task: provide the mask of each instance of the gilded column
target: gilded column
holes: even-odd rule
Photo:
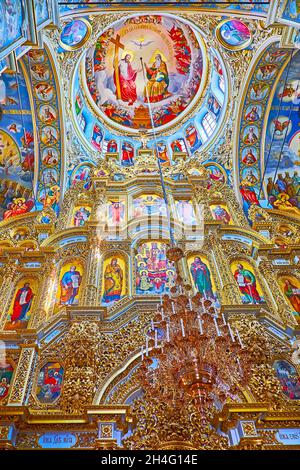
[[[7,405],[10,406],[21,406],[25,404],[28,387],[30,384],[30,380],[34,364],[37,354],[38,349],[36,344],[22,344],[21,347],[21,351],[16,371],[14,375],[14,379],[12,383]]]

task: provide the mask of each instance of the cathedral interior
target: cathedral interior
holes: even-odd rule
[[[133,1],[0,0],[0,450],[290,450],[300,449],[300,25],[300,1],[296,0],[246,1]]]

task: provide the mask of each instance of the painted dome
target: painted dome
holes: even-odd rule
[[[188,114],[200,97],[205,85],[207,72],[206,56],[203,48],[202,39],[197,31],[180,19],[166,15],[157,15],[145,16],[141,15],[119,21],[111,25],[101,33],[94,45],[87,50],[84,60],[84,69],[83,76],[85,81],[87,98],[92,109],[105,123],[120,131],[124,130],[136,134],[141,130],[150,130],[153,124],[157,130],[164,130],[175,124]]]

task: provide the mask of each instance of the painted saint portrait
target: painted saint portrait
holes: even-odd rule
[[[245,165],[250,166],[254,165],[257,161],[257,149],[254,147],[245,147],[242,152],[242,161]]]
[[[58,151],[53,147],[48,147],[42,150],[42,163],[48,167],[52,167],[57,165],[59,160],[58,153]]]
[[[38,292],[38,284],[36,278],[24,278],[18,282],[14,295],[12,303],[10,307],[7,319],[5,326],[5,330],[17,330],[26,329],[28,325],[33,309],[34,299]]]
[[[171,288],[175,285],[176,279],[176,269],[173,263],[167,259],[166,253],[167,251],[167,245],[161,242],[153,242],[145,242],[139,246],[135,258],[136,282],[136,293],[142,295],[158,295],[169,292]]]
[[[36,84],[34,88],[35,93],[38,99],[42,101],[49,101],[53,98],[54,94],[54,91],[53,86],[46,82],[42,82],[37,84]]]
[[[2,402],[1,401],[8,397],[10,385],[12,380],[13,372],[14,372],[13,367],[11,364],[0,364],[0,403]]]
[[[91,99],[96,103],[105,120],[113,121],[119,128],[143,129],[151,129],[151,124],[148,102],[152,107],[154,127],[158,127],[166,125],[179,119],[179,116],[186,112],[190,104],[196,99],[201,88],[204,62],[200,40],[196,31],[180,20],[166,15],[143,16],[143,22],[136,22],[139,16],[120,21],[104,31],[99,37],[95,45],[87,51],[86,60],[86,80]],[[159,21],[154,21],[154,16]]]
[[[91,167],[83,164],[84,165],[78,165],[73,172],[71,176],[71,185],[74,186],[78,183],[87,181],[90,175]]]
[[[168,154],[168,150],[167,146],[165,142],[158,142],[157,145],[157,155],[161,164],[161,165],[168,166],[170,165],[170,162]]]
[[[60,36],[60,40],[61,46],[67,49],[76,49],[76,46],[79,47],[89,38],[90,34],[91,28],[87,20],[79,19],[81,20],[73,20],[68,22],[63,28]]]
[[[300,378],[294,366],[285,360],[278,360],[274,362],[273,366],[275,370],[277,378],[278,378],[281,384],[284,395],[290,399],[295,400],[300,400]]]
[[[74,305],[78,304],[79,300],[80,287],[82,282],[82,278],[83,268],[81,263],[74,259],[74,262],[66,263],[61,269],[59,279],[59,284],[57,294],[56,302],[57,306],[63,306]]]
[[[246,48],[251,42],[251,33],[249,29],[242,21],[236,20],[224,20],[217,28],[216,33],[217,37],[223,46],[230,50],[240,50]]]
[[[46,145],[51,145],[55,144],[58,140],[58,132],[56,128],[52,126],[46,126],[42,128],[41,133],[41,141]]]
[[[219,203],[221,204],[212,204],[210,205],[210,209],[214,219],[215,220],[222,223],[227,225],[229,224],[233,224],[231,216],[226,205]]]
[[[216,298],[216,291],[214,283],[212,278],[211,271],[207,258],[200,254],[198,255],[188,257],[188,265],[193,284],[195,288],[204,298],[208,299],[212,299]]]
[[[42,403],[53,403],[60,396],[62,388],[63,378],[64,371],[62,366],[56,362],[49,362],[40,369],[38,377],[37,385],[36,390],[36,396],[38,400]]]
[[[116,141],[117,140],[112,139],[107,142],[107,153],[114,153],[118,152],[118,145]]]
[[[280,276],[278,280],[282,291],[288,304],[292,307],[295,318],[300,325],[300,281],[295,276],[287,275],[285,276]]]
[[[251,145],[256,143],[258,139],[259,133],[257,126],[249,125],[244,129],[243,137],[243,141],[245,144],[249,144]]]
[[[123,257],[114,256],[104,261],[103,268],[103,276],[102,297],[101,301],[103,305],[112,303],[121,299],[125,294],[126,285],[125,270],[125,262]]]
[[[174,154],[175,153],[187,153],[187,150],[186,145],[184,141],[184,139],[180,138],[177,139],[171,142],[171,148]]]
[[[245,119],[249,122],[255,122],[260,120],[262,111],[260,106],[254,105],[256,106],[250,105],[247,109],[245,115]]]
[[[82,206],[77,206],[74,208],[72,220],[72,226],[75,227],[83,227],[87,221],[88,221],[91,214],[91,208],[90,206],[86,206],[80,205]]]
[[[57,118],[57,112],[52,106],[47,104],[48,105],[44,105],[40,106],[38,113],[39,118],[46,124],[50,124],[56,120]]]
[[[260,304],[265,302],[261,288],[260,284],[257,280],[253,267],[246,261],[242,260],[240,261],[236,261],[231,264],[231,269],[240,291],[242,302],[245,304]]]

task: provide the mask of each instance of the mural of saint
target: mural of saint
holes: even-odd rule
[[[166,166],[170,164],[169,158],[168,155],[167,145],[163,142],[159,142],[157,145],[157,149],[158,157],[160,161],[161,164]]]
[[[128,142],[124,142],[122,145],[122,149],[121,164],[124,166],[130,166],[134,165],[134,149],[132,145]]]
[[[190,125],[185,129],[186,138],[188,145],[192,152],[193,152],[198,148],[200,147],[202,143],[200,139],[197,131],[194,125]]]
[[[144,93],[145,101],[149,100],[151,103],[160,101],[171,96],[171,93],[168,92],[169,76],[166,62],[163,59],[161,54],[156,54],[155,59],[151,66],[148,67],[146,63],[144,63],[145,68],[148,81]]]
[[[219,221],[225,224],[230,224],[231,220],[231,217],[226,207],[219,205],[212,206],[214,205],[210,206],[213,217],[216,221]]]
[[[133,217],[136,218],[144,216],[155,215],[159,215],[166,216],[166,208],[164,200],[160,197],[155,195],[141,195],[141,196],[133,200]]]
[[[131,64],[132,56],[128,52],[123,59],[119,62],[118,68],[119,82],[118,84],[116,71],[114,74],[114,80],[118,95],[118,89],[120,95],[119,97],[122,101],[127,102],[129,106],[133,105],[137,99],[136,83],[137,73],[138,71],[134,69]]]
[[[279,277],[279,283],[284,294],[286,299],[293,309],[295,314],[295,318],[297,319],[298,323],[300,323],[300,283],[298,279],[292,276]]]
[[[175,201],[176,208],[178,217],[180,222],[186,224],[195,224],[196,222],[196,218],[194,208],[191,200],[177,200],[179,201]]]
[[[118,151],[118,147],[117,142],[113,139],[109,141],[107,145],[107,152],[110,153],[114,153]]]
[[[91,212],[87,207],[82,206],[80,207],[75,208],[73,219],[73,226],[78,227],[84,226],[87,220],[89,219]]]
[[[8,396],[10,386],[13,374],[13,368],[11,364],[1,364],[0,369],[0,402]]]
[[[173,153],[181,152],[186,153],[187,151],[185,143],[183,139],[181,138],[174,140],[171,144],[171,146]]]
[[[146,242],[138,247],[135,259],[136,277],[136,294],[153,294],[155,295],[169,292],[170,288],[175,284],[176,278],[176,270],[172,262],[167,259],[166,254],[167,246],[161,242]]]
[[[253,144],[257,142],[258,138],[258,130],[257,128],[253,126],[250,126],[245,129],[245,130],[243,139],[245,144]]]
[[[119,201],[110,201],[108,208],[108,220],[110,224],[114,226],[119,225],[124,222],[125,218],[125,206],[123,202]]]
[[[124,277],[124,270],[119,263],[118,258],[113,257],[110,261],[106,266],[104,270],[104,290],[102,299],[102,303],[108,303],[117,301],[121,299],[123,289]]]
[[[243,303],[248,304],[257,304],[265,302],[263,298],[260,294],[258,290],[259,289],[256,278],[250,265],[246,262],[242,264],[240,263],[236,263],[236,267],[234,270],[234,263],[232,267],[235,279],[238,284],[242,299]]]
[[[66,270],[62,269],[63,274],[60,281],[59,305],[70,305],[78,303],[78,298],[79,290],[82,280],[82,275],[79,269],[77,269],[76,265],[69,264],[64,268],[68,268]]]
[[[276,375],[279,380],[281,384],[283,393],[289,398],[293,400],[297,400],[300,399],[300,379],[294,366],[285,360],[278,360],[274,362],[273,366],[276,372]]]
[[[5,330],[12,330],[23,329],[27,328],[28,323],[32,312],[32,307],[33,301],[37,291],[37,285],[36,280],[26,279],[21,281],[17,285],[16,292],[14,297],[13,302],[8,315],[8,319],[5,325]]]
[[[198,292],[206,298],[214,298],[211,276],[211,274],[208,266],[199,256],[195,256],[190,266],[190,270],[194,284]]]
[[[249,166],[252,165],[257,162],[257,158],[255,154],[256,154],[256,149],[254,149],[250,147],[251,148],[245,148],[242,154],[242,161],[244,164]]]
[[[250,106],[246,112],[245,119],[250,122],[254,122],[259,120],[260,118],[260,116],[259,111],[257,106],[252,106],[251,108]]]
[[[36,396],[39,401],[43,403],[52,403],[60,396],[62,387],[63,379],[63,375],[64,371],[62,367],[59,363],[49,362],[41,368],[39,373],[36,391]]]

